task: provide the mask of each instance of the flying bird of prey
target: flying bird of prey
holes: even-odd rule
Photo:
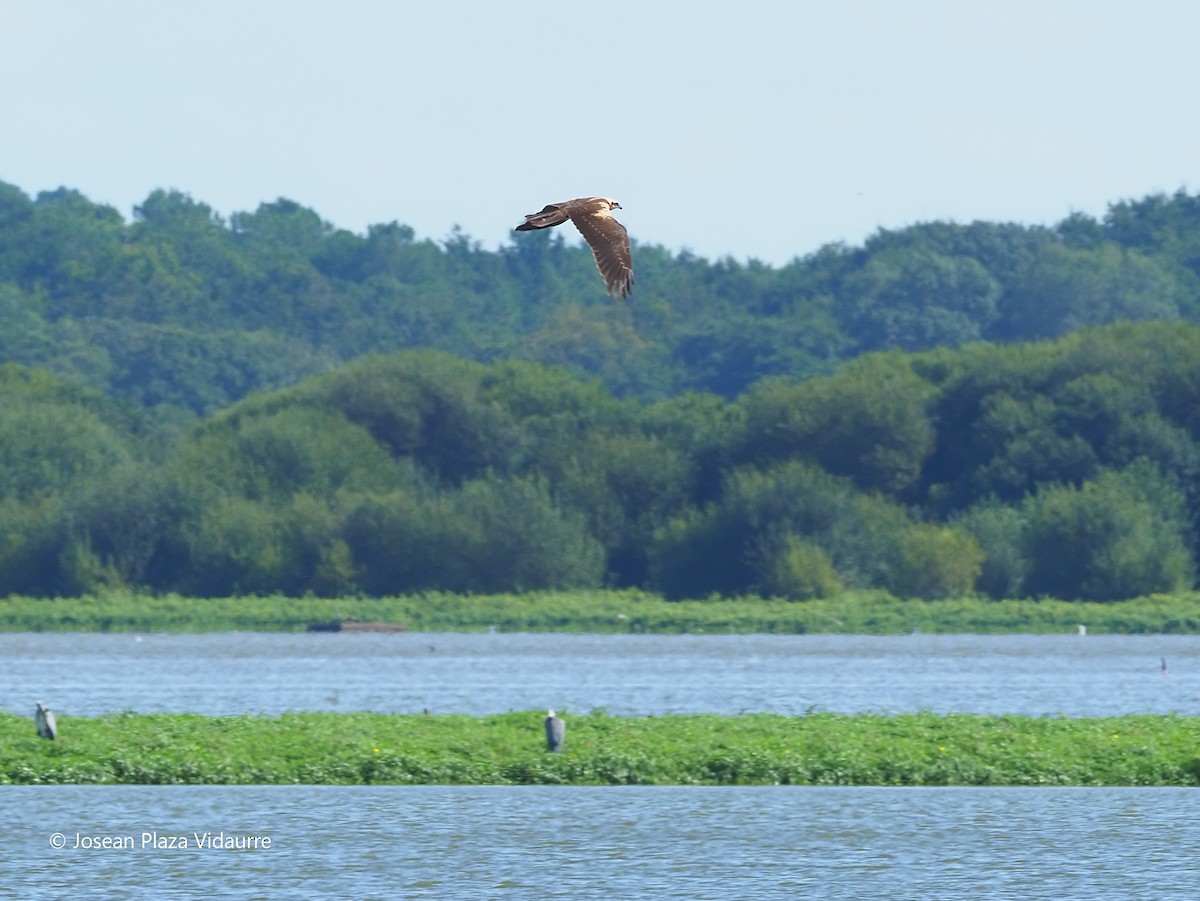
[[[526,215],[524,223],[516,227],[516,231],[527,231],[560,225],[569,219],[573,222],[593,251],[599,269],[605,281],[608,292],[615,298],[623,298],[629,295],[634,281],[630,245],[627,229],[611,215],[611,210],[621,209],[620,203],[610,198],[588,197],[547,205],[540,212]]]

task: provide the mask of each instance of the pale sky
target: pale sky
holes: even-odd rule
[[[758,259],[778,266],[836,240],[858,245],[874,232],[936,219],[1054,224],[1075,210],[1101,217],[1111,202],[1200,186],[1200,51],[1200,5],[1188,0],[821,0],[656,2],[652,0],[444,0],[438,3],[361,0],[0,0],[0,178],[29,194],[67,185],[127,216],[155,188],[177,188],[226,217],[283,196],[313,209],[333,225],[362,233],[368,225],[399,220],[422,237],[442,241],[456,225],[489,250],[506,241],[523,214],[575,196],[614,196],[633,239],[715,258]]]

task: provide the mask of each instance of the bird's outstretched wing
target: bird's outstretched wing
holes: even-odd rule
[[[567,210],[569,216],[591,248],[609,293],[615,298],[628,297],[634,282],[630,243],[626,228],[612,216],[608,208],[573,210],[568,205]]]

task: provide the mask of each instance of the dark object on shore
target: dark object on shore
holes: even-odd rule
[[[368,621],[366,622],[334,620],[329,622],[311,623],[307,626],[306,632],[381,632],[394,633],[406,631],[406,625],[399,623],[377,622]]]
[[[48,708],[44,707],[39,700],[36,704],[35,719],[38,735],[43,738],[50,740],[55,740],[57,735],[56,719],[54,713]]]
[[[548,710],[547,716],[545,720],[545,728],[548,752],[557,752],[561,750],[565,737],[566,726],[564,720],[557,716],[553,710]]]

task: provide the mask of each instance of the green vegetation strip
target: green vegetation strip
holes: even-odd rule
[[[234,631],[302,631],[310,624],[344,620],[402,624],[412,631],[543,631],[623,633],[906,633],[916,630],[947,633],[1074,632],[1083,623],[1090,633],[1200,633],[1200,592],[1159,595],[1112,603],[1069,602],[1053,600],[905,600],[880,592],[849,592],[833,598],[798,602],[754,598],[670,601],[642,591],[570,591],[476,596],[434,593],[387,598],[292,598],[279,595],[197,599],[174,595],[157,596],[126,592],[78,597],[46,598],[0,597],[0,631],[191,632]]]
[[[89,718],[60,716],[58,741],[38,739],[31,718],[0,713],[0,784],[407,784],[744,785],[1179,786],[1200,784],[1200,718],[1146,715],[1088,719],[933,714],[848,716],[819,713],[796,717],[778,715],[617,717],[601,713],[569,715],[565,751],[554,755],[545,751],[541,712],[522,712],[487,717],[311,713],[265,716],[209,717],[186,714],[139,715],[130,713]]]

